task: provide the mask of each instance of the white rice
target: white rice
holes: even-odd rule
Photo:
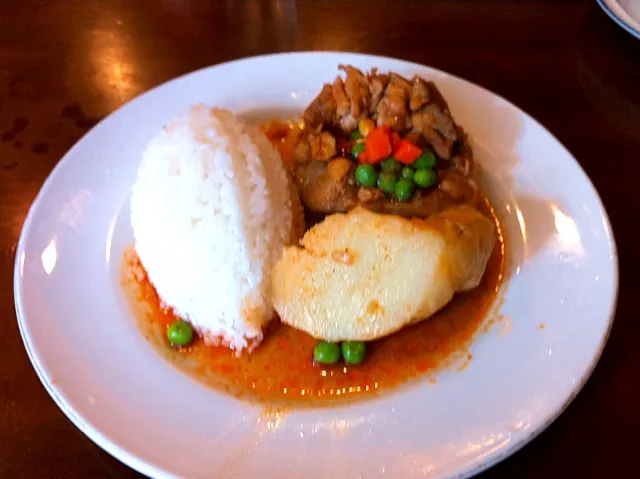
[[[198,105],[171,121],[149,144],[143,154],[131,200],[131,221],[137,254],[159,296],[177,315],[191,323],[208,344],[225,345],[239,353],[245,349],[251,350],[262,340],[263,328],[275,314],[270,299],[269,273],[291,236],[292,212],[288,178],[278,153],[263,133],[256,128],[241,121],[228,111]]]

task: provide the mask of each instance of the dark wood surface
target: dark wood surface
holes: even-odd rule
[[[614,24],[592,0],[434,1],[353,1],[75,0],[0,0],[0,478],[98,478],[139,476],[93,444],[58,410],[36,377],[22,345],[15,318],[12,281],[16,244],[27,209],[56,162],[94,123],[145,90],[191,70],[249,55],[297,50],[345,50],[395,56],[433,66],[471,80],[511,100],[540,121],[568,147],[595,183],[609,212],[619,248],[621,278],[618,310],[608,345],[590,381],[565,413],[544,433],[518,453],[480,476],[484,478],[599,477],[632,477],[637,469],[640,421],[640,322],[635,301],[640,297],[640,250],[636,232],[640,219],[640,42]]]

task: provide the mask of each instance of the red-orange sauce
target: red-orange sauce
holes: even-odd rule
[[[273,145],[278,151],[283,162],[288,169],[292,169],[294,164],[293,155],[300,138],[301,130],[301,126],[291,121],[283,121],[275,119],[261,125],[262,130]]]
[[[346,400],[371,397],[382,391],[387,391],[421,377],[435,382],[434,374],[439,368],[457,363],[457,370],[464,370],[472,358],[467,349],[475,335],[480,332],[494,305],[502,277],[504,264],[504,241],[501,233],[481,283],[475,290],[458,295],[441,311],[429,319],[404,329],[390,336],[367,344],[367,356],[362,364],[354,367],[317,365],[312,362],[313,350],[317,341],[310,336],[275,320],[266,332],[263,342],[250,354],[239,357],[223,347],[208,347],[198,339],[188,349],[178,350],[171,347],[165,338],[166,327],[178,318],[161,306],[159,299],[132,247],[126,252],[122,279],[140,327],[150,343],[177,367],[213,388],[241,397],[273,403],[301,406],[313,406],[333,404]],[[487,212],[493,213],[487,202]]]

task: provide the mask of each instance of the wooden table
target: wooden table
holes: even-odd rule
[[[140,477],[89,441],[59,411],[40,384],[24,351],[15,318],[12,283],[15,247],[28,206],[56,162],[97,121],[147,89],[191,70],[249,55],[297,50],[346,50],[396,56],[442,69],[477,83],[509,99],[534,116],[569,148],[595,183],[610,214],[619,247],[621,279],[618,311],[609,343],[596,370],[581,394],[550,428],[519,453],[483,474],[482,478],[601,477],[629,477],[637,467],[640,378],[640,322],[634,301],[640,297],[640,250],[635,232],[640,222],[640,43],[613,23],[591,0],[417,1],[401,6],[399,1],[197,0],[2,0],[0,8],[0,478],[75,478]]]

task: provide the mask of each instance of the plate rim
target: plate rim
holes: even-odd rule
[[[634,24],[630,23],[628,19],[623,18],[614,11],[610,4],[611,0],[596,0],[596,1],[605,13],[617,24],[626,31],[636,38],[640,39],[640,24],[637,28]]]
[[[567,408],[584,388],[598,364],[608,341],[616,314],[619,294],[619,260],[617,244],[609,216],[601,197],[591,179],[576,158],[556,136],[535,118],[511,101],[496,93],[472,81],[438,68],[399,57],[370,54],[352,51],[327,50],[323,51],[298,51],[253,55],[213,64],[173,77],[135,96],[104,117],[69,148],[52,169],[39,189],[29,208],[22,227],[16,249],[13,281],[15,310],[21,338],[30,361],[40,381],[57,406],[74,425],[89,439],[114,458],[147,477],[177,477],[116,444],[74,410],[70,401],[61,389],[52,382],[41,363],[38,353],[32,349],[30,337],[23,308],[23,298],[21,293],[23,257],[27,238],[36,212],[45,192],[49,188],[55,174],[67,162],[74,152],[93,132],[99,130],[105,121],[133,102],[175,81],[199,74],[207,70],[239,63],[288,56],[305,56],[348,55],[374,61],[391,61],[402,62],[409,66],[424,68],[440,73],[491,95],[519,111],[551,137],[565,151],[582,174],[597,203],[602,220],[602,224],[610,250],[609,264],[612,268],[612,292],[606,329],[590,362],[563,403],[555,410],[535,429],[524,435],[517,441],[485,459],[462,467],[452,477],[456,479],[470,478],[492,467],[515,454],[546,430]]]

